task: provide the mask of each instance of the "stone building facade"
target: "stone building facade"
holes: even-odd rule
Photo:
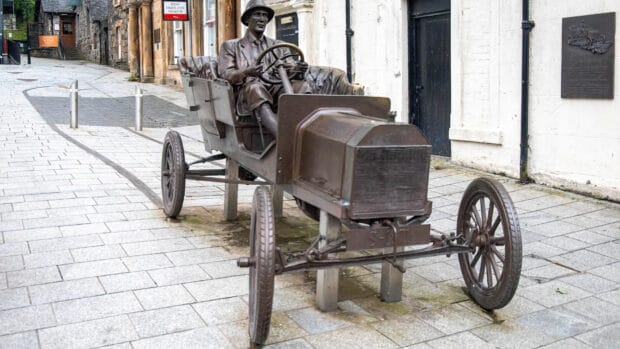
[[[110,3],[110,8],[108,21],[109,45],[109,60],[108,64],[114,67],[121,69],[129,70],[128,41],[128,15],[127,0],[112,0]]]
[[[76,9],[76,45],[80,53],[80,58],[86,60],[96,63],[108,65],[110,55],[108,22],[111,2],[98,0],[82,0],[80,5]]]

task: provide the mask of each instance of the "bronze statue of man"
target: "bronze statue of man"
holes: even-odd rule
[[[281,85],[273,85],[263,82],[259,77],[262,71],[262,66],[257,65],[257,59],[262,52],[280,42],[265,36],[264,32],[267,25],[273,18],[274,12],[270,7],[266,6],[263,0],[250,0],[247,5],[245,10],[241,17],[241,22],[248,27],[245,36],[241,38],[226,41],[221,45],[218,61],[218,75],[227,80],[234,88],[237,101],[236,106],[238,115],[255,115],[270,133],[275,136],[277,132],[277,117],[274,111],[277,107],[277,99],[283,90]],[[286,67],[290,76],[295,76],[302,79],[291,81],[295,93],[309,93],[310,89],[302,78],[308,67],[307,63],[288,59]]]

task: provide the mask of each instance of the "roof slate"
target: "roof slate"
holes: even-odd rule
[[[106,19],[109,15],[109,4],[108,0],[91,0],[89,1],[90,9],[90,13],[92,20],[97,20]]]
[[[41,5],[43,12],[48,13],[75,13],[75,8],[81,4],[81,0],[41,0]],[[99,0],[104,1],[106,0]]]

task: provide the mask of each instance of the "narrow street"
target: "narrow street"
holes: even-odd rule
[[[168,221],[161,209],[160,174],[162,143],[167,130],[177,130],[182,136],[188,162],[206,155],[197,118],[186,106],[184,92],[166,86],[128,82],[129,73],[90,63],[32,58],[32,65],[0,65],[0,283],[0,348],[75,348],[111,346],[115,348],[248,348],[248,270],[236,267],[236,258],[248,255],[249,215],[254,186],[239,186],[239,220],[230,223],[223,219],[224,184],[188,181],[184,206],[179,221]],[[590,348],[614,348],[620,343],[620,205],[538,185],[521,185],[514,179],[487,174],[433,160],[428,198],[433,201],[432,230],[446,234],[455,231],[457,212],[463,191],[475,177],[486,176],[499,180],[510,193],[519,215],[523,245],[523,267],[518,291],[509,306],[489,314],[469,299],[456,255],[407,260],[402,302],[386,303],[379,301],[381,264],[341,268],[338,312],[322,313],[315,307],[315,271],[277,276],[269,348]],[[299,211],[291,197],[285,197],[284,217],[277,224],[277,243],[302,251],[313,238],[319,226]],[[79,81],[79,128],[69,129],[69,87],[75,79]],[[144,89],[144,131],[134,130],[135,86]]]

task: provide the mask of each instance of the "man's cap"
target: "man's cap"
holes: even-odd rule
[[[254,10],[259,9],[265,10],[268,14],[268,21],[271,21],[274,16],[274,10],[269,7],[265,4],[264,0],[250,0],[247,4],[244,12],[241,17],[241,22],[247,26],[249,21],[249,18]]]

